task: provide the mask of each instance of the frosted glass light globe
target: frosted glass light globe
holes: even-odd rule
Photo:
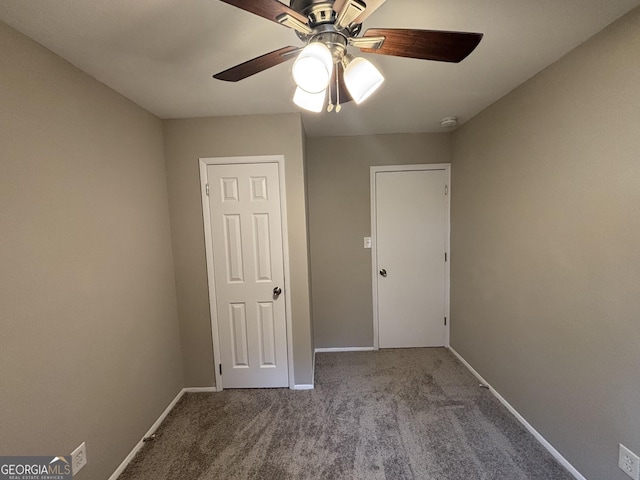
[[[326,89],[330,81],[333,67],[333,61],[331,53],[327,46],[317,41],[306,46],[301,52],[293,65],[292,72],[293,78],[297,86],[309,93],[319,93]]]
[[[384,77],[374,65],[364,58],[358,57],[350,61],[344,72],[344,82],[353,100],[358,104],[362,102],[377,90],[384,81]]]
[[[313,112],[320,112],[323,108],[326,96],[327,91],[325,90],[318,93],[311,93],[307,92],[301,88],[297,87],[293,98],[293,102],[300,107],[306,110]]]

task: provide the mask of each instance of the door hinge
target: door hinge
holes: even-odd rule
[[[444,255],[445,257],[445,262],[447,262],[447,253],[446,251]]]
[[[447,317],[444,317],[444,324],[446,327],[447,323]]]
[[[445,185],[445,195],[448,195],[448,185]]]
[[[222,364],[219,364],[219,372],[221,376],[222,374]]]
[[[209,196],[210,194],[209,184],[207,182],[206,187],[206,195]]]

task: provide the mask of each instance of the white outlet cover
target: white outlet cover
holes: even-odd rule
[[[623,445],[621,443],[619,446],[619,461],[618,465],[628,476],[635,480],[640,480],[640,458]]]
[[[364,237],[364,248],[366,249],[368,249],[372,248],[372,241],[371,237]]]
[[[75,476],[87,463],[86,446],[84,441],[80,446],[75,449],[71,454],[72,460],[72,476]]]

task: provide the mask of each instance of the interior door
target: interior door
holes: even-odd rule
[[[377,292],[378,343],[380,348],[421,347],[444,346],[446,337],[445,317],[446,299],[446,280],[445,257],[448,227],[448,214],[447,191],[448,171],[444,169],[433,170],[381,171],[375,172],[375,261],[377,276],[374,286]]]
[[[288,387],[287,339],[284,294],[284,271],[278,167],[277,163],[207,165],[207,174],[215,285],[215,295],[223,388]]]

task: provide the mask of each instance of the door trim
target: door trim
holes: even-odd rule
[[[451,167],[450,163],[435,164],[396,165],[384,166],[370,166],[370,193],[371,215],[371,229],[372,247],[371,254],[372,270],[373,324],[373,336],[374,350],[379,350],[379,329],[378,300],[377,296],[378,286],[377,258],[376,205],[377,194],[376,189],[376,174],[386,172],[444,170],[446,172],[448,189],[446,201],[446,232],[445,247],[447,255],[447,260],[445,266],[445,315],[447,319],[445,330],[445,347],[450,347],[450,262],[451,258],[450,249],[450,227]]]
[[[216,299],[213,254],[213,242],[211,230],[210,210],[206,186],[208,182],[207,173],[207,166],[212,165],[241,164],[274,163],[278,165],[280,196],[280,204],[284,273],[284,289],[287,345],[288,378],[289,388],[293,389],[295,384],[294,379],[292,328],[292,319],[290,279],[290,269],[287,218],[286,202],[285,159],[283,155],[270,155],[266,156],[216,157],[199,158],[202,208],[203,215],[207,272],[212,338],[214,361],[215,381],[218,392],[223,390],[223,381],[218,366],[221,362]]]

